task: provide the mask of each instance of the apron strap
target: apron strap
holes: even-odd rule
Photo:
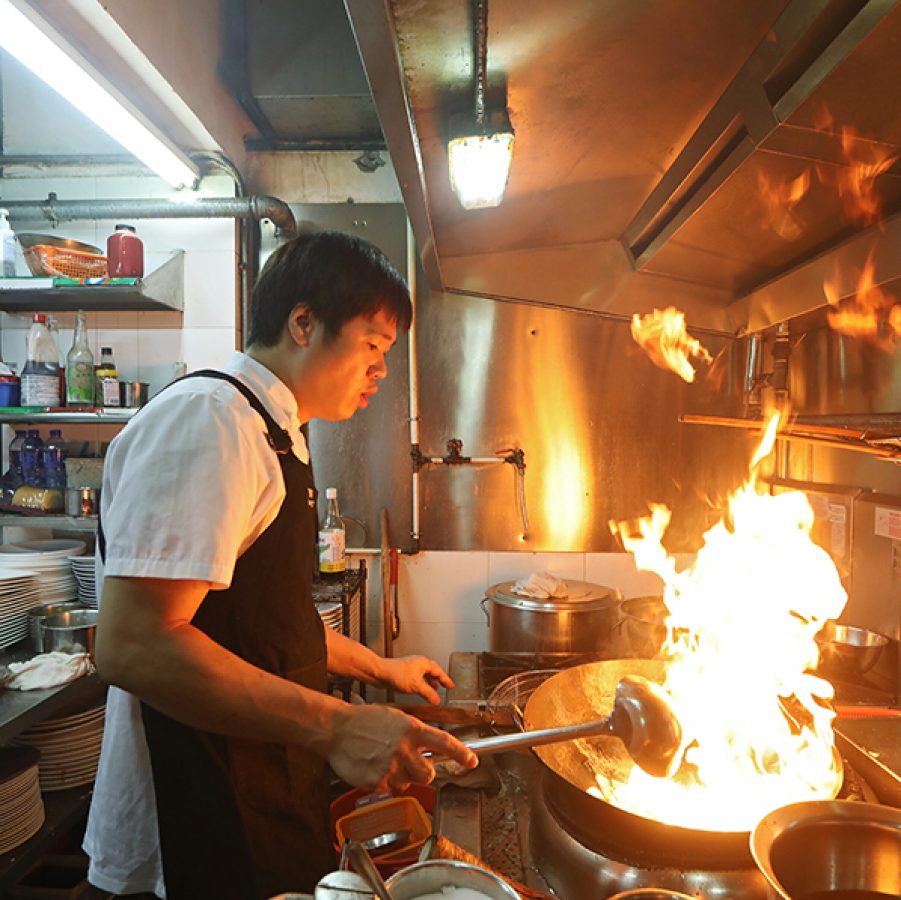
[[[203,377],[216,379],[228,382],[243,395],[250,405],[262,418],[266,427],[267,442],[277,454],[283,455],[289,453],[293,446],[293,442],[287,430],[280,427],[254,392],[238,379],[227,373],[212,369],[203,369],[188,374],[170,383],[167,387],[186,379]],[[97,545],[101,560],[105,563],[106,542],[102,526],[101,513],[98,505],[98,516]]]

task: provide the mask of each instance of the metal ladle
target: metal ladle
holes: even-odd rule
[[[613,735],[621,740],[635,763],[653,777],[668,777],[675,772],[681,761],[682,730],[667,696],[660,686],[646,678],[636,675],[626,675],[618,683],[615,690],[613,709],[607,717],[578,724],[482,738],[464,742],[466,746],[480,756],[508,750],[531,747],[598,735]]]
[[[367,851],[360,842],[348,841],[344,848],[347,861],[368,884],[373,891],[378,900],[391,900],[391,896],[375,864]]]

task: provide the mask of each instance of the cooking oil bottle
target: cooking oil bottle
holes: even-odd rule
[[[320,579],[329,582],[343,582],[346,565],[346,538],[345,527],[339,513],[336,487],[326,488],[327,508],[318,533],[319,567]]]

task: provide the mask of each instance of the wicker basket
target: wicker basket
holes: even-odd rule
[[[32,275],[39,276],[49,275],[80,279],[87,278],[106,277],[108,272],[106,256],[76,250],[60,248],[42,244],[36,244],[24,250],[24,255]]]

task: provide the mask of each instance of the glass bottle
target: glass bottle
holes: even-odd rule
[[[35,313],[30,333],[27,339],[26,361],[21,378],[21,402],[23,406],[47,406],[54,407],[60,405],[60,372],[58,348],[47,326],[46,315],[41,313]]]
[[[345,527],[339,513],[336,488],[331,487],[326,489],[327,508],[318,533],[319,567],[320,577],[325,581],[343,581],[346,566],[345,545]]]
[[[111,347],[102,347],[100,362],[95,371],[95,401],[97,406],[110,407],[118,407],[120,403],[118,380],[118,371],[115,364]]]
[[[89,345],[84,311],[78,310],[76,317],[76,324],[72,346],[67,355],[66,370],[66,406],[94,406],[94,358]]]

